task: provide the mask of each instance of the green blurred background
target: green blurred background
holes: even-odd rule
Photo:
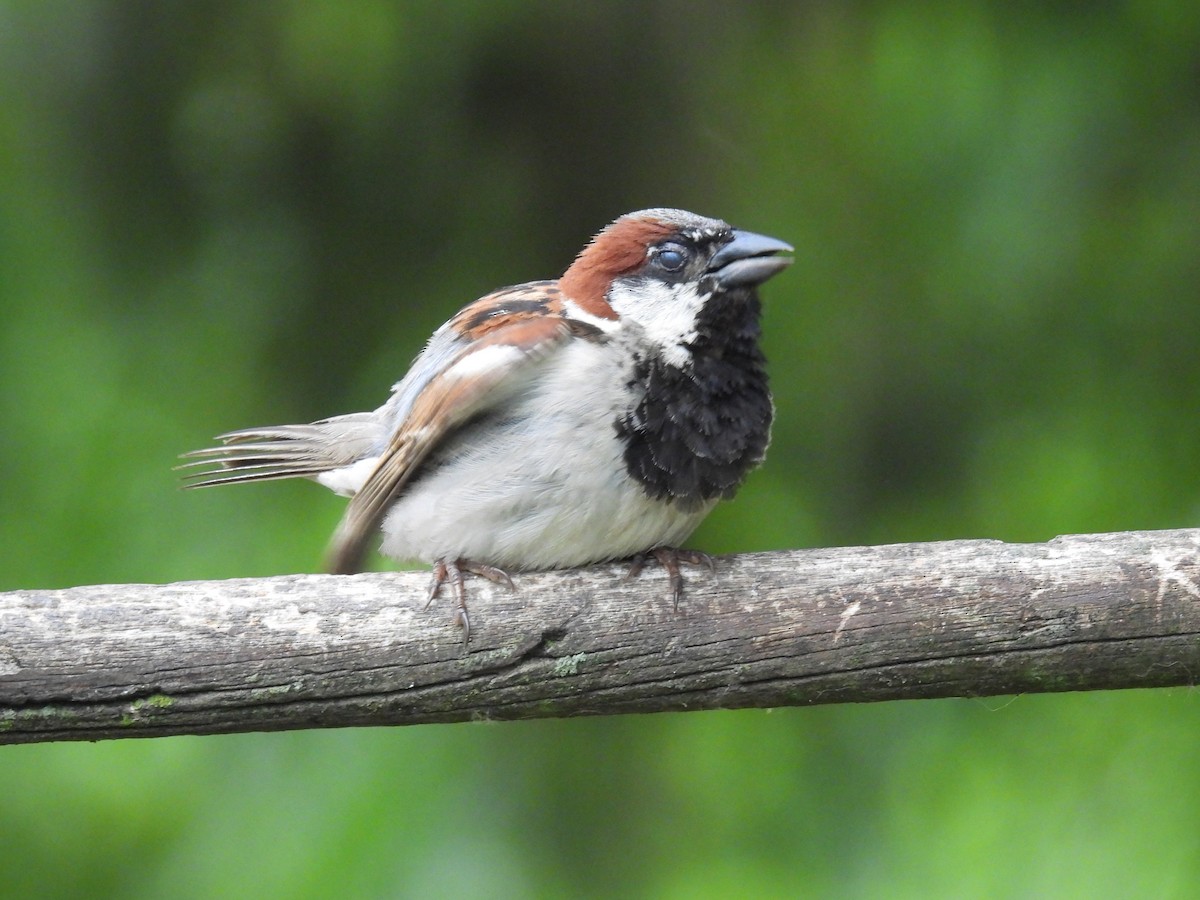
[[[377,406],[436,324],[488,288],[559,273],[590,234],[620,213],[653,204],[688,207],[795,243],[797,264],[766,288],[766,332],[779,414],[769,462],[699,533],[694,544],[716,552],[973,537],[1039,542],[1060,533],[1200,525],[1200,358],[1200,3],[731,3],[27,2],[0,3],[0,589],[313,572],[343,502],[307,483],[185,494],[177,490],[173,458],[227,428],[314,418]],[[1185,690],[159,740],[0,748],[0,874],[7,897],[259,897],[1193,896],[1200,874],[1200,698]]]

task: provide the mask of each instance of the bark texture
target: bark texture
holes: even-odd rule
[[[105,585],[0,593],[0,743],[589,715],[1193,684],[1200,669],[1200,529],[1069,536],[1041,544],[1010,544],[983,540],[759,553],[718,559],[715,573],[692,569],[679,612],[672,611],[665,574],[652,565],[635,581],[623,582],[624,564],[518,576],[516,593],[478,578],[469,579],[472,639],[465,651],[446,598],[423,610],[428,573],[375,573],[352,576],[307,575],[158,585]]]

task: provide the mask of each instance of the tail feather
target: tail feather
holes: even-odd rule
[[[216,436],[222,445],[184,453],[181,458],[190,460],[175,468],[185,470],[183,487],[192,488],[302,477],[312,477],[348,466],[376,453],[383,436],[382,428],[375,413],[359,413],[323,420],[305,425],[271,426],[234,431]]]

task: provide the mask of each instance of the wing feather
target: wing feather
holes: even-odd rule
[[[502,324],[492,321],[427,381],[413,399],[405,417],[361,489],[352,498],[332,538],[327,567],[332,573],[349,574],[361,570],[369,540],[374,536],[390,506],[409,483],[431,451],[466,422],[487,409],[496,407],[518,391],[541,363],[579,331],[563,317],[542,315],[523,318],[512,316]]]

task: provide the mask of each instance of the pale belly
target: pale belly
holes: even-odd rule
[[[420,476],[392,507],[383,523],[382,553],[396,559],[425,561],[460,558],[517,570],[567,567],[629,556],[659,546],[679,546],[717,502],[688,508],[650,498],[626,473],[622,445],[613,426],[619,404],[627,402],[619,375],[605,370],[604,357],[575,354],[561,361],[580,388],[558,403],[548,403],[536,386],[505,411],[503,418],[472,427],[430,471]],[[562,372],[549,371],[548,378],[562,377]]]

